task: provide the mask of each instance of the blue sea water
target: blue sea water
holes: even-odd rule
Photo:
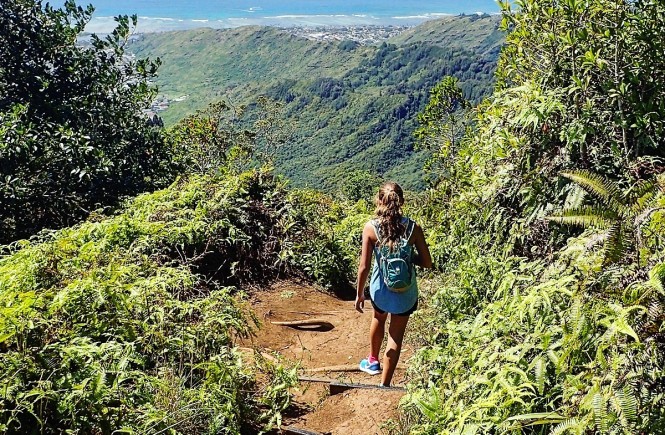
[[[121,14],[137,14],[139,18],[139,25],[144,31],[167,30],[200,26],[221,27],[231,27],[254,24],[277,25],[335,25],[376,24],[411,25],[446,14],[477,13],[475,12],[494,13],[500,12],[495,0],[405,0],[399,1],[379,0],[120,0],[77,0],[80,5],[92,3],[96,9],[94,17],[90,25],[92,31],[103,31],[102,26],[112,26],[112,17]],[[55,6],[61,6],[65,0],[57,0],[49,2]]]
[[[423,15],[430,13],[445,13],[449,14],[472,13],[479,11],[491,13],[498,12],[498,6],[494,0],[442,0],[436,1],[428,0],[393,1],[379,0],[266,0],[91,0],[99,15],[135,14],[151,17],[160,17],[178,19],[207,19],[212,20],[232,18],[253,18],[257,16],[312,15],[370,15],[378,17],[407,16]]]

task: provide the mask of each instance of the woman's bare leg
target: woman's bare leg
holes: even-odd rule
[[[384,338],[385,332],[385,324],[388,314],[389,313],[379,313],[374,309],[374,315],[370,325],[370,355],[378,358],[382,342]]]
[[[382,385],[389,386],[392,380],[395,369],[399,360],[404,335],[409,316],[403,316],[391,314],[389,329],[389,337],[384,356],[382,378]]]

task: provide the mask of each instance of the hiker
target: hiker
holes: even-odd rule
[[[418,292],[414,265],[426,268],[432,268],[431,256],[421,228],[412,220],[403,216],[401,208],[404,202],[403,191],[397,183],[387,181],[380,188],[376,198],[376,218],[365,224],[362,236],[362,250],[357,279],[357,296],[355,302],[355,309],[362,313],[365,299],[369,297],[374,310],[374,314],[370,326],[370,354],[360,362],[360,370],[373,375],[382,372],[378,357],[385,332],[385,323],[389,313],[391,317],[388,334],[388,340],[383,360],[383,369],[381,386],[390,386],[394,372],[398,362],[406,326],[410,315],[418,308]],[[375,257],[369,288],[369,294],[364,293],[373,253]]]

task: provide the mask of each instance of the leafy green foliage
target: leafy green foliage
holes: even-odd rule
[[[517,10],[513,12],[509,3],[505,2],[504,26],[511,31],[501,58],[498,76],[499,88],[505,89],[528,85],[552,96],[552,102],[559,108],[535,119],[533,125],[540,133],[531,135],[524,149],[524,156],[530,163],[543,168],[543,177],[550,178],[557,172],[573,168],[590,170],[618,181],[623,188],[631,185],[636,179],[645,178],[662,170],[662,118],[653,114],[662,113],[665,96],[663,84],[654,82],[652,78],[664,73],[662,60],[654,54],[663,38],[663,6],[656,2],[644,1],[594,1],[589,3],[574,1],[558,3],[531,0],[514,2]],[[551,201],[551,197],[542,196],[542,202]]]
[[[325,197],[285,191],[283,184],[266,171],[252,171],[237,175],[191,176],[179,180],[168,189],[136,197],[118,215],[107,218],[97,216],[77,226],[15,243],[5,248],[13,253],[0,260],[0,404],[3,410],[0,425],[4,433],[61,433],[66,430],[90,433],[239,433],[254,432],[280,424],[281,412],[291,403],[288,389],[296,383],[295,371],[261,361],[256,365],[246,365],[234,347],[234,337],[248,337],[257,321],[249,315],[231,284],[266,284],[272,278],[294,273],[332,283],[332,277],[347,278],[349,266],[323,222],[333,225],[342,219]],[[257,385],[257,368],[264,373],[272,384]],[[303,273],[299,269],[304,262],[312,266]]]
[[[422,113],[418,115],[419,128],[415,130],[414,135],[418,141],[416,145],[431,152],[432,156],[425,165],[425,171],[429,174],[437,174],[442,170],[438,166],[443,161],[450,158],[456,158],[457,145],[468,132],[470,125],[470,112],[471,104],[464,96],[457,79],[446,75],[441,82],[434,86],[430,92],[430,100]],[[437,175],[431,176],[430,183],[435,185],[439,182]],[[454,177],[454,174],[441,174],[440,176]],[[445,164],[445,169],[454,165]]]
[[[483,281],[490,291],[478,308],[458,300],[474,300],[474,295],[452,280],[443,283],[425,317],[428,325],[436,331],[429,344],[418,355],[417,366],[429,368],[426,373],[416,367],[413,402],[427,419],[414,433],[504,433],[584,433],[594,429],[601,433],[624,431],[639,433],[639,429],[662,424],[663,416],[655,412],[645,418],[649,406],[663,407],[659,397],[651,383],[653,378],[662,379],[665,360],[654,356],[661,345],[646,338],[646,331],[633,328],[645,313],[642,303],[616,293],[609,297],[616,302],[607,303],[607,295],[589,298],[587,293],[621,291],[621,280],[635,275],[627,268],[617,277],[617,270],[601,272],[602,257],[585,254],[585,238],[574,242],[550,265],[513,259],[502,268],[495,268]],[[663,295],[658,294],[651,302],[662,307]]]
[[[500,58],[497,91],[474,110],[473,129],[458,143],[455,158],[440,159],[440,183],[425,195],[415,215],[424,225],[439,271],[426,298],[429,304],[419,315],[419,338],[426,344],[416,355],[407,410],[417,421],[410,433],[490,434],[574,434],[661,433],[665,428],[661,386],[665,376],[662,324],[665,295],[662,291],[665,235],[661,165],[661,136],[655,135],[659,121],[632,105],[646,90],[631,80],[654,72],[662,65],[656,53],[645,51],[636,35],[661,41],[661,6],[653,2],[547,2],[518,0],[515,11],[504,1],[508,45]],[[423,132],[444,143],[446,138],[438,128],[445,124],[445,110]],[[547,223],[546,216],[557,222],[578,224],[588,230],[576,232]],[[657,84],[647,104],[658,108],[664,98]],[[598,250],[598,231],[606,231],[605,250]]]
[[[605,240],[605,263],[630,260],[628,254],[635,253],[639,255],[642,227],[646,220],[659,208],[654,206],[656,202],[656,192],[664,187],[651,182],[646,182],[638,189],[622,194],[614,183],[596,174],[585,171],[562,172],[562,176],[573,180],[602,201],[603,205],[594,207],[584,206],[563,210],[562,215],[547,217],[552,221],[565,224],[577,225],[585,228],[590,227],[606,231],[602,236]]]
[[[187,34],[203,59],[197,97],[234,88],[243,105],[218,104],[183,120],[169,131],[169,148],[187,173],[168,189],[138,196],[114,217],[93,216],[82,225],[11,244],[0,263],[0,427],[6,432],[60,433],[66,431],[89,433],[252,433],[279,425],[295,378],[295,369],[270,364],[257,355],[251,371],[234,347],[234,337],[251,335],[253,320],[233,286],[258,285],[283,276],[301,276],[339,290],[351,280],[363,224],[370,216],[369,196],[375,173],[396,174],[386,161],[406,171],[418,163],[403,132],[415,130],[412,115],[425,107],[418,135],[435,155],[430,168],[437,183],[432,190],[408,195],[406,212],[424,226],[437,268],[418,320],[421,348],[414,359],[407,408],[414,434],[618,434],[665,433],[663,386],[665,378],[665,194],[662,189],[661,109],[663,93],[659,83],[663,8],[658,2],[563,1],[521,0],[515,14],[505,2],[504,26],[512,31],[501,59],[496,93],[468,113],[469,86],[493,68],[490,61],[500,40],[494,28],[458,53],[446,50],[435,34],[414,32],[376,47],[310,43],[269,29],[199,30]],[[267,169],[244,171],[258,149],[288,173],[290,161],[312,169],[310,177],[339,190],[340,201],[313,190],[290,190]],[[296,132],[326,145],[325,149],[286,140],[294,118],[303,119]],[[18,131],[30,106],[13,106],[2,122]],[[184,43],[169,33],[141,40],[143,51],[157,41],[162,48]],[[224,80],[208,75],[211,59],[221,59],[230,73]],[[271,65],[296,64],[290,71],[307,79],[264,68],[267,52]],[[465,17],[451,23],[484,27],[486,17]],[[275,105],[265,98],[249,104],[245,89],[281,100]],[[313,47],[326,72],[302,61]],[[550,220],[583,226],[577,233],[546,223]],[[174,80],[185,66],[177,60],[165,79]],[[598,230],[606,231],[605,250],[597,250]],[[256,370],[275,382],[259,386]],[[286,38],[293,50],[274,50]],[[359,126],[350,137],[343,132],[348,125]],[[420,91],[439,82],[430,95]],[[254,80],[263,86],[237,86]]]
[[[219,174],[230,170],[237,171],[259,165],[269,166],[273,164],[275,152],[282,146],[289,141],[293,133],[282,117],[282,104],[262,95],[257,101],[247,105],[236,106],[226,101],[219,101],[185,118],[166,131],[166,139],[171,149],[173,163],[182,171],[188,174]]]
[[[376,192],[377,186],[380,186],[382,180],[368,171],[364,170],[357,170],[350,173],[341,183],[339,190],[342,198],[353,203],[363,200],[368,203],[372,202]]]
[[[174,158],[185,173],[214,174],[230,167],[234,160],[248,157],[253,149],[253,141],[255,134],[242,126],[240,119],[244,113],[245,107],[236,108],[225,102],[220,101],[182,120],[168,131],[167,137],[173,149]]]
[[[342,205],[333,201],[329,196],[317,191],[304,189],[291,192],[289,199],[291,206],[286,209],[287,213],[283,226],[298,235],[297,239],[286,240],[282,256],[287,259],[299,270],[322,285],[334,290],[339,294],[349,293],[351,280],[355,271],[354,267],[357,261],[357,248],[360,243],[348,244],[349,233],[338,230],[339,226],[343,225],[347,214]]]
[[[0,242],[7,242],[31,235],[42,228],[56,228],[75,223],[95,208],[115,204],[120,197],[134,194],[171,181],[169,154],[159,131],[149,126],[141,110],[149,105],[156,91],[150,84],[160,63],[144,59],[134,60],[126,56],[124,48],[137,17],[119,16],[117,28],[104,39],[93,36],[87,49],[78,45],[77,38],[92,15],[93,9],[77,7],[73,1],[67,1],[63,9],[56,9],[37,0],[8,0],[0,8],[0,178]]]

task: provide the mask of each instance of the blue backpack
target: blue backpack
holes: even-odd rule
[[[412,220],[407,219],[406,229],[404,235],[395,243],[392,252],[388,245],[383,245],[381,241],[380,230],[378,222],[372,222],[376,231],[378,240],[376,249],[378,250],[378,265],[381,276],[387,288],[392,291],[398,293],[404,292],[410,288],[415,278],[415,274],[413,260],[413,246],[408,243],[413,231],[415,224]]]

